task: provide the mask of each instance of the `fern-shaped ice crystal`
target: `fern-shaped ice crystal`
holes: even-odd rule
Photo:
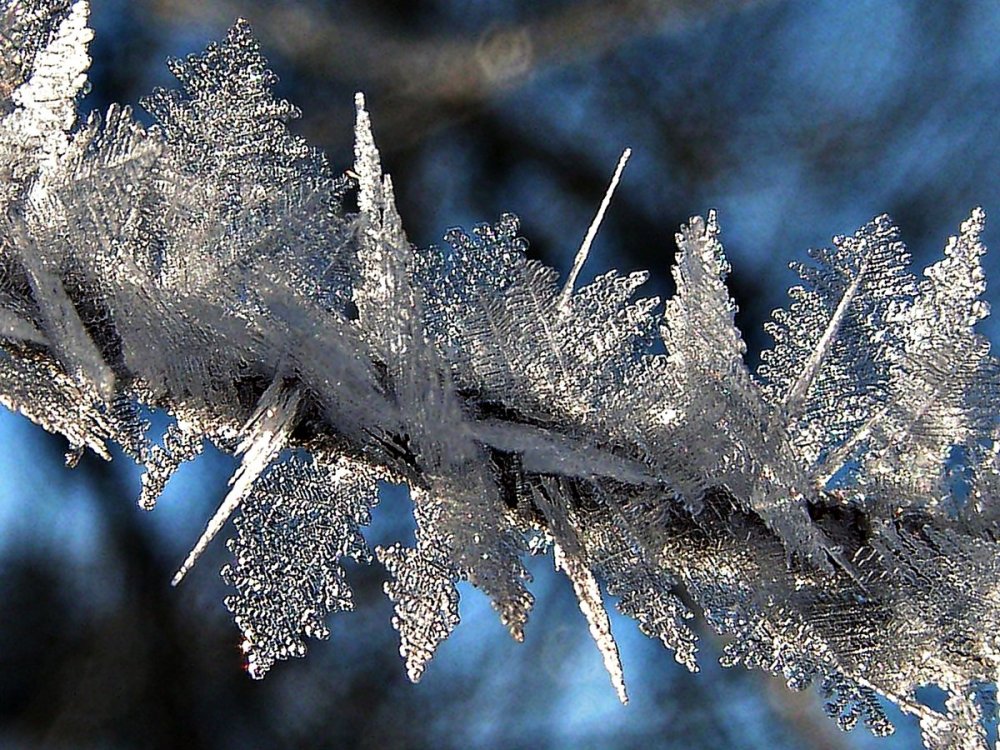
[[[305,637],[326,638],[329,614],[353,606],[342,559],[382,562],[408,674],[415,681],[458,621],[458,582],[466,579],[488,595],[513,637],[522,639],[532,602],[523,556],[551,551],[555,565],[569,577],[619,697],[626,698],[624,675],[602,598],[602,585],[639,627],[697,670],[693,609],[729,641],[723,661],[779,674],[796,690],[813,683],[828,699],[827,710],[844,729],[863,721],[878,735],[892,731],[876,697],[881,694],[919,718],[927,748],[981,748],[986,738],[977,695],[1000,669],[998,367],[974,325],[987,314],[981,261],[984,212],[977,208],[920,281],[912,275],[896,229],[884,215],[813,255],[785,308],[767,326],[775,342],[751,373],[725,281],[728,271],[717,216],[695,217],[677,233],[676,295],[665,303],[637,296],[647,275],[609,272],[579,290],[575,283],[612,191],[583,242],[568,281],[528,256],[514,216],[448,235],[443,249],[409,243],[359,95],[352,182],[336,177],[324,156],[286,128],[298,110],[270,93],[274,79],[244,21],[200,55],[169,63],[180,88],[155,92],[145,103],[156,124],[144,129],[124,107],[75,121],[88,61],[87,2],[0,0],[0,401],[68,440],[71,464],[87,448],[107,459],[112,441],[145,467],[140,505],[150,509],[174,472],[209,442],[241,458],[228,492],[174,581],[179,581],[232,515],[236,530],[225,575],[251,676],[262,677],[277,660],[305,653]],[[370,521],[380,480],[408,485],[417,526],[415,543],[368,550],[359,528]],[[173,419],[161,441],[149,435],[139,407],[166,411]],[[917,701],[916,688],[935,683],[949,695],[940,712]],[[358,213],[342,207],[348,190],[358,190]]]

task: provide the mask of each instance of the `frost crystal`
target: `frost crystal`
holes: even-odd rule
[[[766,670],[799,690],[813,683],[827,699],[827,712],[846,730],[863,721],[876,735],[893,731],[876,698],[882,695],[919,719],[927,748],[982,748],[986,735],[979,694],[1000,669],[998,539],[1000,535],[1000,370],[974,325],[987,314],[982,267],[984,211],[977,208],[919,281],[889,218],[879,217],[797,268],[802,281],[767,326],[775,343],[751,373],[725,281],[728,270],[716,215],[694,218],[677,234],[676,295],[665,303],[636,296],[647,275],[606,273],[579,290],[575,284],[611,195],[610,189],[566,279],[528,257],[514,216],[448,235],[446,248],[417,248],[409,243],[359,94],[353,184],[334,177],[324,157],[285,127],[298,110],[270,93],[274,79],[244,21],[202,55],[169,63],[181,88],[156,92],[144,103],[157,123],[145,130],[124,107],[75,122],[87,64],[86,2],[0,0],[0,401],[68,440],[70,464],[87,448],[108,459],[112,442],[145,467],[139,505],[150,510],[174,471],[210,443],[241,458],[229,491],[177,575],[178,582],[234,514],[229,606],[241,631],[250,674],[261,678],[276,661],[305,653],[304,637],[326,638],[328,615],[353,606],[342,560],[370,561],[362,535],[382,479],[409,486],[417,528],[415,545],[378,548],[408,674],[416,681],[459,620],[457,582],[468,581],[489,596],[503,624],[520,641],[533,603],[522,558],[551,549],[556,566],[568,576],[618,695],[626,700],[623,672],[601,592],[696,671],[695,611],[728,640],[723,662]],[[165,410],[173,419],[161,441],[149,435],[141,410]],[[933,683],[948,693],[942,711],[921,704],[915,691]],[[342,197],[356,188],[359,212],[344,210]]]
[[[339,561],[346,556],[367,563],[370,557],[358,526],[370,522],[370,509],[376,502],[377,472],[370,466],[345,457],[334,458],[318,455],[309,460],[294,456],[276,464],[252,485],[243,501],[236,525],[238,535],[228,543],[235,560],[223,570],[223,575],[238,591],[225,600],[244,636],[243,650],[248,660],[248,670],[255,679],[263,676],[276,660],[305,654],[303,635],[321,639],[330,637],[325,618],[332,612],[352,609],[352,595]]]

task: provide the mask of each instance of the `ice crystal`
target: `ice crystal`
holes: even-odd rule
[[[692,218],[677,235],[676,294],[665,305],[637,295],[647,275],[606,273],[579,290],[576,282],[627,157],[625,153],[567,279],[527,256],[515,216],[447,235],[444,248],[418,248],[409,243],[359,94],[352,184],[335,176],[323,156],[286,128],[298,110],[270,93],[274,80],[245,22],[237,22],[223,42],[170,65],[181,86],[145,100],[156,124],[146,130],[122,107],[75,122],[90,40],[86,2],[0,0],[0,402],[67,439],[71,464],[87,448],[107,459],[113,442],[144,467],[140,505],[150,510],[173,473],[210,443],[241,458],[227,494],[177,574],[178,582],[233,515],[236,531],[225,575],[250,674],[260,678],[280,659],[304,654],[306,637],[325,638],[329,614],[353,606],[342,559],[372,560],[359,528],[369,522],[380,480],[408,485],[416,523],[415,544],[378,547],[408,675],[417,681],[439,645],[458,624],[458,581],[468,581],[488,595],[511,636],[522,640],[532,603],[523,557],[547,552],[569,578],[619,697],[626,699],[624,675],[602,598],[602,584],[619,609],[696,671],[695,611],[728,639],[723,661],[780,675],[794,690],[815,684],[841,728],[862,722],[878,735],[893,731],[876,697],[882,695],[919,719],[927,748],[983,748],[986,734],[977,695],[1000,668],[998,558],[1000,472],[999,371],[975,325],[987,314],[981,258],[984,212],[977,208],[920,281],[912,275],[895,226],[883,215],[797,266],[801,281],[767,327],[775,343],[751,373],[725,280],[728,270],[716,214]],[[172,420],[161,440],[150,434],[143,410],[165,410]],[[948,694],[941,711],[921,704],[915,691],[936,684]],[[357,189],[358,213],[343,208],[344,193]]]
[[[369,522],[379,476],[371,466],[345,457],[328,457],[321,454],[308,459],[294,457],[276,463],[248,489],[236,522],[237,536],[228,542],[235,559],[222,573],[238,592],[225,600],[244,636],[243,647],[251,676],[261,678],[276,660],[305,654],[304,636],[329,638],[326,616],[332,612],[352,608],[351,592],[339,561],[346,556],[364,563],[370,558],[358,526]]]

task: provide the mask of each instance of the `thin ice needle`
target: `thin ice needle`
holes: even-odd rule
[[[237,451],[242,455],[241,464],[230,480],[230,490],[216,512],[210,520],[205,530],[171,581],[171,586],[178,586],[228,520],[248,495],[256,481],[285,446],[292,429],[300,397],[296,391],[282,391],[282,380],[277,378],[262,396],[255,412],[243,428],[245,436]]]
[[[588,256],[590,249],[609,206],[613,195],[619,183],[626,164],[631,154],[631,148],[626,148],[621,155],[610,183],[597,212],[576,255],[573,265],[559,299],[559,307],[565,310],[580,272]]]
[[[241,481],[240,487],[234,487],[227,495],[223,502],[210,520],[205,530],[176,573],[171,581],[171,586],[178,586],[186,575],[190,571],[232,514],[236,510],[243,499],[246,488]]]

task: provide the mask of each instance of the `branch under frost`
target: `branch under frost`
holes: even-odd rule
[[[353,606],[342,559],[371,560],[358,527],[369,522],[380,480],[408,484],[417,525],[415,545],[378,548],[408,673],[415,681],[458,621],[458,582],[465,579],[485,593],[514,638],[522,640],[532,603],[523,556],[547,552],[570,579],[618,695],[625,701],[624,677],[600,590],[602,582],[624,612],[696,670],[690,604],[730,640],[723,661],[780,674],[794,690],[814,683],[828,697],[827,710],[845,730],[862,721],[877,735],[892,731],[876,695],[917,716],[928,748],[981,748],[986,736],[977,695],[1000,669],[997,522],[1000,369],[975,326],[986,314],[981,256],[984,213],[978,208],[918,284],[892,222],[881,216],[798,267],[802,282],[767,326],[776,343],[751,373],[725,279],[728,270],[717,216],[695,217],[677,234],[676,295],[665,303],[637,296],[647,275],[606,273],[580,289],[575,284],[629,153],[625,152],[567,280],[527,256],[514,216],[448,235],[446,248],[414,248],[408,241],[359,95],[353,184],[335,176],[324,156],[286,128],[298,110],[270,93],[274,79],[244,21],[200,55],[169,63],[181,87],[154,92],[144,103],[156,124],[146,131],[121,107],[76,128],[72,119],[87,60],[86,5],[0,0],[0,203],[0,401],[69,440],[71,462],[87,447],[106,458],[112,441],[146,467],[140,504],[150,509],[173,473],[208,441],[241,458],[227,495],[173,581],[177,583],[234,515],[233,560],[224,571],[251,676],[261,677],[279,660],[305,653],[304,637],[326,638],[328,614]],[[175,419],[158,444],[139,415],[141,407],[165,410]],[[915,689],[936,683],[949,695],[941,712],[918,703]],[[357,189],[359,213],[344,210],[344,194]]]

